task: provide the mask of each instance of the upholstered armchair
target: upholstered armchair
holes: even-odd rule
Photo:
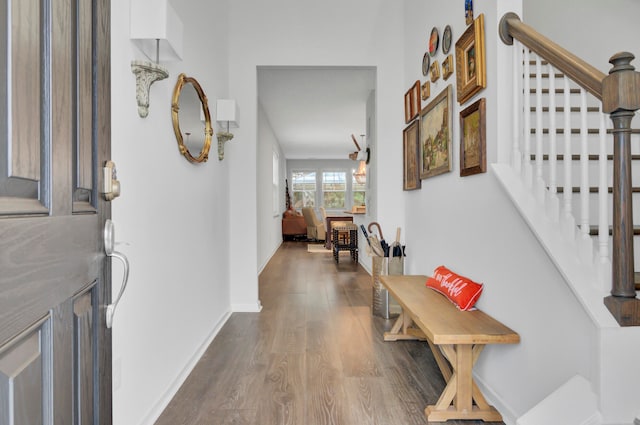
[[[322,240],[324,241],[326,238],[326,231],[323,222],[317,217],[313,208],[307,207],[302,208],[302,213],[305,219],[307,226],[307,236],[309,239]]]

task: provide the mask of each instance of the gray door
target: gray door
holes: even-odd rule
[[[105,304],[111,299],[109,264],[103,253],[102,228],[110,213],[110,205],[99,192],[102,166],[110,152],[109,0],[3,0],[0,5],[0,425],[54,424],[58,425],[111,424],[111,336],[105,325]]]

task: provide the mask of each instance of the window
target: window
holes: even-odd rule
[[[353,202],[353,206],[365,206],[366,186],[366,176],[356,179],[352,172],[352,186]],[[358,182],[359,179],[362,182]],[[355,170],[352,171],[355,172]]]
[[[300,171],[292,170],[292,182],[293,202],[294,208],[311,207],[315,207],[316,183],[316,175],[315,171]]]
[[[346,172],[342,171],[323,171],[322,187],[323,199],[323,206],[327,209],[341,209],[345,208],[346,182]]]

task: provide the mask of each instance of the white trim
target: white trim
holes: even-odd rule
[[[231,311],[227,311],[213,328],[212,331],[185,365],[181,372],[169,387],[154,405],[149,412],[141,422],[141,425],[153,425],[176,394],[181,386],[193,370],[198,362],[219,332],[231,315]]]
[[[505,425],[516,425],[517,414],[512,410],[510,405],[488,386],[484,382],[479,375],[474,372],[473,375],[474,380],[489,403],[495,407],[502,416]]]
[[[262,310],[262,306],[260,300],[257,300],[256,304],[232,304],[232,310],[234,313],[237,312],[248,312],[257,313],[261,311]]]

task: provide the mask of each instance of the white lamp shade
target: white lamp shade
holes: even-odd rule
[[[237,119],[237,111],[236,104],[235,100],[231,99],[218,99],[216,103],[216,121],[222,122],[226,122],[235,123]]]
[[[156,61],[156,40],[159,40],[159,56],[158,60],[163,62],[180,61],[182,57],[183,47],[183,24],[176,12],[167,0],[131,0],[130,39],[151,61]]]

